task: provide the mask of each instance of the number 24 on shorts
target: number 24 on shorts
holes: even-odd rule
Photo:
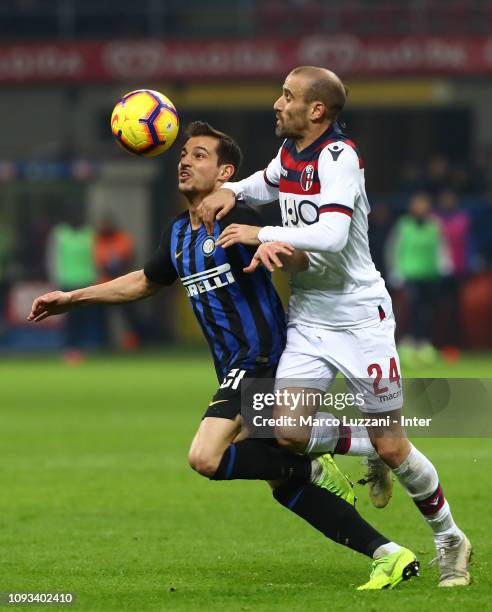
[[[377,395],[388,392],[388,386],[380,386],[383,375],[383,369],[379,363],[371,363],[367,369],[368,375],[372,378],[374,377],[373,385],[374,393]],[[390,383],[396,383],[400,388],[400,376],[397,363],[395,357],[391,357],[389,361],[389,374],[386,380]]]

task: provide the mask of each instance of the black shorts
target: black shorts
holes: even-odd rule
[[[224,418],[234,420],[237,415],[241,414],[241,381],[244,379],[271,379],[271,385],[267,383],[267,388],[273,390],[276,367],[263,367],[251,370],[238,367],[231,369],[214,395],[209,405],[202,418],[213,417]]]

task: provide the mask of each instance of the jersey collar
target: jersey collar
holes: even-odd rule
[[[313,153],[322,145],[324,141],[331,139],[339,139],[344,137],[344,135],[339,124],[335,121],[311,144],[300,152],[298,152],[295,146],[294,140],[288,139],[290,152],[295,159],[304,159],[312,157]]]

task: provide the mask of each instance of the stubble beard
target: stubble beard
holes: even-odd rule
[[[299,134],[295,133],[284,128],[279,125],[278,124],[275,128],[275,133],[277,137],[284,138],[297,139],[300,137]]]
[[[286,138],[296,140],[302,138],[302,134],[298,130],[296,131],[292,128],[285,128],[283,122],[277,122],[275,128],[275,132],[276,136],[282,138]]]

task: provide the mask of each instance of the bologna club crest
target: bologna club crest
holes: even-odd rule
[[[311,163],[303,169],[300,179],[300,184],[303,191],[309,191],[313,185],[314,177],[314,167]]]

